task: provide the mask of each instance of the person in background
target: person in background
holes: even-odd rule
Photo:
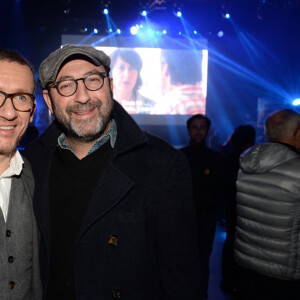
[[[134,114],[139,113],[144,114],[150,114],[155,103],[155,102],[143,96],[139,92],[139,90],[142,85],[141,70],[143,65],[142,60],[138,53],[136,51],[129,49],[119,49],[114,52],[111,56],[111,64],[112,76],[114,79],[114,83],[113,93],[114,99],[118,101],[127,111],[129,113]]]
[[[199,114],[191,116],[187,121],[187,129],[190,140],[189,145],[180,150],[186,155],[189,162],[192,174],[193,184],[194,198],[196,205],[198,224],[199,248],[199,254],[201,265],[201,269],[202,279],[199,283],[201,290],[199,299],[207,299],[207,293],[209,278],[209,259],[212,249],[215,234],[216,222],[216,217],[215,213],[221,193],[224,167],[223,163],[223,159],[221,155],[206,146],[206,140],[211,123],[210,119],[206,116]]]
[[[254,127],[250,125],[239,125],[234,131],[230,137],[229,140],[223,148],[222,154],[225,156],[225,181],[226,179],[224,198],[225,196],[225,209],[226,231],[226,239],[224,245],[222,259],[222,278],[220,286],[222,290],[234,296],[238,294],[237,287],[238,273],[236,264],[234,258],[234,242],[236,223],[236,182],[239,169],[239,159],[241,154],[247,149],[251,147],[255,144],[256,131]]]
[[[32,121],[35,110],[35,99],[34,95],[35,87],[34,71],[28,61],[15,51],[1,48],[0,53],[0,207],[1,211],[0,216],[0,299],[25,300],[42,300],[42,293],[39,270],[38,247],[38,232],[32,206],[32,199],[34,187],[34,180],[29,162],[19,154],[16,148],[28,125]]]
[[[268,143],[260,144],[251,148],[240,156],[240,169],[237,182],[237,220],[235,240],[235,259],[240,268],[238,292],[241,300],[278,300],[287,299],[292,300],[299,299],[300,291],[300,244],[299,239],[300,215],[300,115],[293,110],[285,109],[272,114],[266,119],[265,128]]]
[[[39,69],[39,79],[47,105],[56,118],[40,138],[28,147],[26,154],[31,161],[36,182],[36,188],[34,196],[35,212],[41,233],[40,262],[45,299],[84,300],[128,299],[133,300],[198,300],[200,275],[199,268],[197,228],[189,166],[183,154],[158,138],[142,131],[120,104],[113,100],[113,79],[109,77],[110,59],[105,53],[87,45],[66,45],[52,53],[44,60]]]
[[[186,114],[191,115],[199,113],[204,114],[205,112],[206,98],[203,91],[201,81],[202,83],[202,55],[200,54],[185,50],[178,50],[162,49],[161,54],[162,92],[163,95],[161,101],[158,101],[154,111],[157,114]]]

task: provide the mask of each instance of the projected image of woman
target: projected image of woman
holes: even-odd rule
[[[143,96],[139,93],[139,89],[142,85],[142,81],[140,73],[143,65],[142,60],[138,53],[133,50],[129,49],[121,49],[115,51],[111,56],[111,65],[112,75],[114,87],[113,91],[114,95],[114,99],[118,101],[129,113],[134,114],[139,113],[144,114],[150,114],[155,102]]]

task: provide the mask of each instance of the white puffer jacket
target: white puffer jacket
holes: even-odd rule
[[[239,173],[237,184],[237,222],[235,242],[235,258],[237,263],[243,267],[267,276],[290,280],[300,280],[300,155],[285,145],[278,143],[266,143],[254,147],[241,155],[240,162],[241,169]]]

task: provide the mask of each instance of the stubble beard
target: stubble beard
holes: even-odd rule
[[[3,156],[9,156],[13,154],[16,150],[17,147],[20,140],[19,138],[16,142],[9,146],[1,146],[0,149],[0,155]]]
[[[103,102],[99,99],[89,102],[85,104],[80,104],[72,105],[68,106],[65,113],[68,115],[68,119],[55,105],[53,100],[52,105],[55,117],[61,125],[62,129],[66,136],[75,140],[82,142],[90,142],[96,140],[104,134],[112,118],[113,107],[114,103],[111,95],[105,107],[103,107]],[[77,120],[72,117],[73,111],[84,111],[91,109],[97,109],[99,113],[90,118],[82,120]]]
[[[9,156],[15,152],[18,145],[22,138],[25,133],[26,129],[22,134],[18,135],[14,141],[13,138],[14,137],[9,137],[0,135],[0,141],[1,139],[0,146],[0,155],[3,156]]]

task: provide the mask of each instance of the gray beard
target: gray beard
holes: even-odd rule
[[[89,123],[94,121],[89,119],[84,121],[79,124],[75,123],[72,119],[67,123],[65,122],[64,117],[61,113],[56,110],[54,103],[52,103],[54,114],[62,130],[67,137],[83,142],[90,142],[96,140],[103,135],[106,130],[109,123],[112,118],[113,106],[113,100],[112,98],[106,113],[108,114],[103,113],[99,115],[95,127],[92,132],[88,133],[83,132],[82,128],[89,125]],[[78,111],[83,110],[87,108],[95,108],[99,109],[103,105],[99,100],[98,102],[86,104],[78,104],[74,106],[66,108],[66,111],[69,116],[71,115],[72,111]]]

